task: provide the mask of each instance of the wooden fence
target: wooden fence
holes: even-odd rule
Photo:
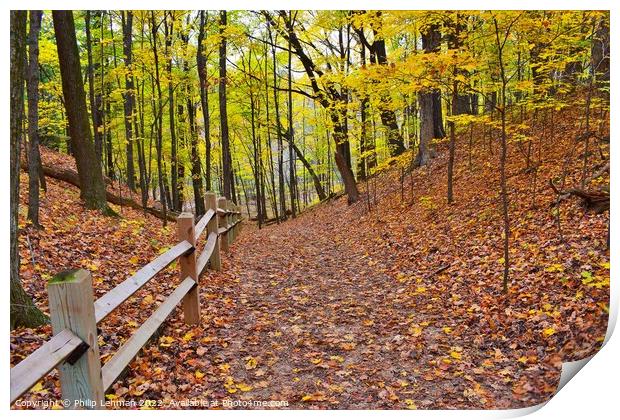
[[[185,323],[197,325],[200,321],[199,278],[209,262],[211,269],[221,270],[220,250],[227,251],[237,235],[242,220],[239,206],[234,206],[224,198],[216,199],[215,193],[207,193],[205,200],[207,211],[196,224],[192,213],[183,213],[177,217],[178,243],[94,302],[91,274],[83,269],[64,272],[57,275],[48,283],[49,309],[54,337],[10,370],[10,396],[12,404],[54,368],[59,368],[62,397],[74,409],[77,401],[80,408],[103,408],[105,404],[105,392],[117,379],[178,304],[182,303]],[[98,324],[156,275],[178,259],[180,269],[180,284],[120,348],[106,364],[101,366],[98,344]],[[208,237],[199,256],[194,247],[204,231]]]

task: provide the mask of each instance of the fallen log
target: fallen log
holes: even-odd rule
[[[602,213],[610,209],[610,197],[609,192],[603,191],[587,191],[579,189],[574,188],[572,189],[566,190],[566,193],[581,198],[586,209],[591,210],[598,214]]]
[[[112,192],[106,189],[106,197],[107,201],[113,204],[132,208],[137,210],[141,210],[163,220],[164,218],[162,210],[152,207],[143,208],[141,204],[128,197],[123,197]],[[79,188],[80,186],[80,182],[79,177],[76,171],[68,169],[49,166],[43,166],[44,175],[66,182]],[[166,214],[166,219],[172,221],[176,221],[177,213],[168,211]],[[27,170],[27,166],[22,160],[21,165],[22,169]]]
[[[576,188],[568,189],[564,191],[560,191],[555,185],[552,180],[549,180],[550,185],[559,198],[558,203],[564,199],[573,196],[579,197],[582,201],[584,206],[587,210],[591,210],[598,214],[608,211],[610,207],[610,196],[609,191],[588,191]]]

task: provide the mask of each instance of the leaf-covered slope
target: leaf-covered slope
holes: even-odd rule
[[[516,143],[511,144],[508,162],[512,265],[509,295],[502,295],[501,226],[497,167],[491,163],[498,155],[497,144],[489,143],[481,130],[476,130],[471,169],[468,163],[468,137],[458,142],[455,178],[455,203],[447,206],[445,194],[447,152],[441,143],[431,164],[406,176],[401,191],[400,172],[391,169],[369,182],[371,211],[365,198],[349,207],[344,197],[314,207],[293,220],[259,230],[246,224],[240,238],[223,258],[223,273],[208,272],[201,281],[202,326],[189,328],[177,312],[159,337],[132,363],[128,376],[116,383],[108,395],[109,400],[152,399],[168,404],[183,398],[259,400],[285,400],[294,408],[504,408],[534,405],[550,397],[558,383],[560,362],[584,357],[596,351],[605,335],[609,294],[609,256],[606,246],[608,214],[586,213],[576,198],[565,201],[560,211],[563,242],[559,237],[548,180],[567,168],[567,186],[579,184],[582,147],[579,143],[572,159],[564,159],[576,139],[569,111],[555,126],[555,137],[532,143],[541,163],[535,179]],[[80,207],[76,189],[52,181],[42,204],[42,233],[25,228],[21,237],[22,277],[39,305],[45,309],[45,276],[69,267],[81,266],[93,271],[98,296],[174,242],[172,229],[161,230],[161,221],[126,209],[122,219],[105,218]],[[103,324],[100,341],[104,362],[178,279],[174,268]],[[50,331],[46,327],[35,331],[19,330],[12,334],[12,363],[33,350]],[[29,398],[59,396],[54,375],[43,381]],[[608,146],[602,143],[590,158],[590,171],[604,163],[597,155],[608,155]],[[609,180],[595,179],[592,188]]]

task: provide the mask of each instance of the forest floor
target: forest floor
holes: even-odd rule
[[[107,399],[152,399],[166,402],[187,398],[214,400],[286,400],[292,408],[402,409],[407,408],[513,408],[535,405],[548,399],[556,389],[562,362],[592,355],[599,348],[606,331],[609,293],[609,253],[606,247],[608,214],[597,215],[585,212],[576,198],[566,199],[561,208],[563,241],[558,233],[552,206],[556,198],[547,181],[561,174],[564,156],[576,138],[570,114],[555,123],[555,140],[542,137],[533,144],[536,156],[542,156],[535,185],[532,172],[525,171],[525,159],[514,145],[510,149],[508,166],[511,222],[511,281],[508,295],[502,293],[501,225],[497,165],[489,163],[498,155],[497,144],[490,150],[481,133],[477,135],[470,168],[466,136],[458,141],[454,204],[446,204],[445,193],[447,154],[443,143],[429,166],[406,175],[402,190],[399,170],[388,170],[369,183],[370,195],[349,207],[344,197],[312,207],[293,220],[259,229],[246,221],[238,239],[224,256],[222,272],[207,271],[201,279],[202,325],[186,326],[179,310],[132,364],[128,373],[107,392]],[[42,200],[42,231],[34,230],[23,221],[20,242],[22,280],[40,308],[47,310],[45,283],[51,274],[78,265],[93,271],[96,297],[104,293],[174,243],[174,225],[162,228],[159,219],[125,208],[121,218],[105,218],[80,206],[78,189],[50,179],[49,190]],[[104,364],[174,286],[179,274],[173,265],[101,324],[100,348]],[[11,363],[17,363],[50,336],[50,326],[11,332]],[[60,396],[56,373],[41,381],[25,398],[35,400]],[[567,186],[578,185],[582,165],[578,147],[567,167]],[[590,172],[603,164],[598,152],[608,156],[608,144],[594,144]],[[21,196],[25,205],[27,183],[23,175]],[[593,186],[608,183],[608,176],[592,181]]]

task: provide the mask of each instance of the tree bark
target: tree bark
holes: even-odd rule
[[[179,178],[178,145],[175,123],[175,112],[174,89],[172,81],[172,43],[174,27],[174,12],[165,12],[164,22],[163,20],[165,40],[165,54],[167,61],[166,67],[168,79],[167,85],[168,89],[168,105],[169,123],[171,143],[171,153],[170,157],[171,161],[171,184],[172,208],[176,211],[181,211],[183,202],[182,191],[182,183],[179,182]],[[168,24],[168,14],[172,17],[170,24]]]
[[[43,314],[34,304],[31,297],[25,292],[19,277],[20,262],[18,237],[19,233],[18,225],[20,159],[20,140],[21,134],[24,85],[24,78],[26,58],[26,32],[27,12],[11,10],[10,15],[10,145],[10,265],[10,319],[11,329],[20,326],[32,328],[46,323],[47,319]]]
[[[430,142],[433,137],[433,130],[434,126],[433,121],[433,102],[432,93],[423,92],[418,94],[419,107],[420,111],[420,127],[418,151],[413,163],[413,167],[418,167],[426,165],[430,159]]]
[[[222,165],[223,171],[222,175],[223,181],[223,195],[229,200],[233,199],[234,193],[232,162],[230,148],[228,120],[226,92],[227,76],[226,60],[227,58],[227,41],[224,33],[227,23],[227,11],[220,11],[220,28],[219,32],[221,38],[219,46],[219,98],[220,120],[220,131],[222,150]]]
[[[103,141],[102,122],[102,105],[100,89],[96,95],[95,92],[95,73],[97,70],[98,65],[93,61],[92,46],[91,23],[91,11],[87,9],[85,16],[85,21],[86,43],[88,63],[87,71],[88,75],[89,97],[90,106],[93,125],[93,133],[95,148],[95,152],[99,161],[102,160]],[[98,25],[102,25],[102,21],[100,20]],[[103,85],[103,77],[101,80]]]
[[[157,134],[156,143],[157,165],[158,181],[160,197],[160,200],[162,207],[164,226],[166,225],[167,217],[167,212],[166,193],[164,183],[164,176],[162,168],[162,142],[163,144],[162,133],[162,116],[163,112],[162,107],[162,93],[159,70],[159,56],[157,46],[157,42],[158,26],[155,21],[155,12],[151,10],[151,30],[152,46],[155,69],[155,84],[157,88],[157,107],[156,118]]]
[[[28,207],[28,218],[36,228],[40,227],[39,218],[39,185],[41,177],[44,181],[44,175],[40,174],[41,162],[39,147],[38,118],[38,110],[39,62],[39,34],[41,25],[42,11],[39,10],[29,11],[30,17],[30,24],[28,40],[28,49],[29,53],[27,86],[28,100],[28,127],[29,145],[28,162],[29,184]]]
[[[133,150],[134,138],[133,128],[134,98],[134,81],[132,73],[132,41],[133,13],[130,11],[121,11],[123,39],[123,49],[125,69],[125,90],[123,94],[124,104],[124,118],[126,145],[126,161],[127,185],[132,191],[136,191],[135,180],[135,174]]]
[[[450,134],[449,147],[449,156],[447,172],[447,200],[450,205],[453,201],[453,179],[455,158],[456,140],[456,125],[454,121],[449,121]],[[457,76],[462,73],[454,64],[452,71],[453,80],[452,85],[451,99],[450,103],[451,105],[450,114],[453,116],[463,113],[467,113],[467,109],[464,108],[463,104],[468,97],[466,96],[459,96],[458,89],[458,83]],[[454,26],[453,32],[448,38],[448,48],[451,50],[458,50],[460,47],[460,34],[463,29],[460,16],[457,12],[456,17],[456,22]]]
[[[198,135],[195,120],[195,109],[193,106],[191,99],[191,92],[188,85],[187,98],[187,105],[188,121],[190,130],[191,158],[192,185],[194,198],[195,212],[196,217],[205,214],[205,198],[203,189],[201,167],[200,159],[198,153]]]
[[[65,106],[68,122],[71,145],[75,158],[81,185],[81,197],[87,208],[102,210],[105,214],[110,212],[105,197],[105,189],[100,161],[96,158],[91,132],[89,126],[85,95],[82,79],[79,54],[72,11],[52,11],[57,45]]]
[[[200,88],[200,97],[203,116],[205,147],[205,181],[207,190],[211,192],[211,153],[210,130],[210,119],[208,99],[207,61],[207,58],[204,54],[204,48],[203,43],[206,37],[206,25],[208,17],[208,12],[204,11],[200,11],[200,22],[198,38],[197,53],[197,65]]]
[[[275,44],[271,30],[268,26],[268,31],[272,48],[272,66],[273,88],[274,105],[276,125],[278,160],[278,183],[279,199],[280,215],[282,220],[287,219],[286,210],[286,205],[285,188],[283,162],[283,144],[282,127],[280,118],[278,89],[277,65]]]
[[[508,294],[509,274],[510,261],[509,256],[509,241],[510,233],[509,214],[508,210],[509,206],[509,201],[507,187],[506,169],[507,146],[506,111],[506,96],[508,79],[506,75],[504,63],[503,48],[506,42],[500,42],[500,32],[497,21],[494,17],[495,36],[497,51],[499,69],[501,80],[500,100],[501,134],[500,173],[500,190],[502,201],[502,207],[501,211],[503,220],[503,254],[504,262],[503,285],[503,292]]]
[[[394,110],[390,108],[391,102],[391,98],[387,95],[383,95],[380,104],[380,117],[383,125],[387,131],[387,137],[389,150],[392,157],[402,154],[405,150],[403,138],[399,129]],[[375,33],[376,38],[373,43],[374,51],[377,62],[379,65],[388,66],[385,42],[384,38],[377,38],[379,34]]]
[[[441,93],[438,89],[433,89],[430,94],[432,98],[432,108],[433,130],[433,138],[443,138],[446,136],[444,131],[443,122],[441,100]],[[441,35],[439,31],[439,26],[436,24],[431,24],[422,35],[422,46],[426,54],[427,53],[435,53],[439,52],[441,45]]]
[[[296,202],[296,191],[297,187],[296,176],[296,155],[294,143],[294,138],[293,115],[292,109],[293,105],[292,96],[292,52],[289,40],[288,67],[288,128],[289,150],[289,164],[290,196],[292,217],[295,218],[297,213]],[[292,19],[292,12],[289,10],[289,19]]]

